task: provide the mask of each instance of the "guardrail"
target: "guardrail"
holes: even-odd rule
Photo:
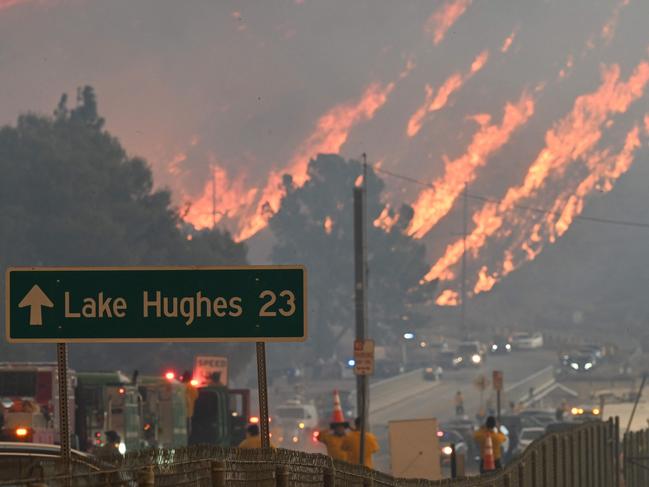
[[[114,458],[113,469],[76,475],[24,479],[0,482],[0,486],[31,487],[54,487],[71,486],[97,487],[116,486],[141,487],[167,486],[234,487],[239,486],[286,487],[290,486],[357,487],[381,486],[394,487],[612,487],[617,485],[619,468],[619,444],[618,440],[619,422],[592,422],[576,426],[567,431],[548,434],[533,443],[523,454],[501,470],[485,475],[460,479],[433,481],[410,479],[399,479],[361,466],[333,460],[329,456],[285,450],[246,450],[201,446],[191,448],[141,451]],[[635,439],[627,438],[624,445],[636,446]],[[638,487],[647,483],[627,483],[627,487]],[[645,449],[628,449],[639,454],[644,454]],[[644,447],[649,447],[648,440]]]

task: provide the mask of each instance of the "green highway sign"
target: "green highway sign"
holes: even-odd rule
[[[5,290],[6,339],[10,342],[115,342],[304,341],[307,333],[306,304],[306,269],[301,266],[247,266],[243,267],[139,267],[9,268],[6,273]]]

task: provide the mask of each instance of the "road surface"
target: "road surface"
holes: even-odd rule
[[[446,373],[439,383],[415,395],[411,395],[412,386],[411,381],[404,381],[403,389],[399,389],[399,381],[393,384],[395,397],[400,399],[387,406],[381,405],[371,406],[370,419],[373,431],[378,437],[383,453],[375,456],[375,465],[379,470],[389,471],[389,450],[387,430],[388,421],[401,419],[436,418],[441,422],[454,417],[454,397],[457,391],[461,390],[465,400],[464,404],[466,413],[472,418],[478,410],[480,402],[480,392],[473,384],[476,377],[483,373],[491,380],[492,370],[501,370],[504,374],[505,387],[528,377],[547,366],[556,364],[556,352],[543,350],[515,352],[507,355],[489,356],[485,365],[480,368],[469,368]],[[503,411],[507,410],[508,400],[503,398]],[[485,400],[492,392],[490,387],[485,393]]]

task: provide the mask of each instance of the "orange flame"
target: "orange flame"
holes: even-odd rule
[[[425,86],[426,94],[424,104],[413,114],[409,120],[407,128],[407,136],[414,137],[420,130],[427,114],[440,110],[446,105],[451,95],[458,90],[471,78],[484,67],[488,60],[489,53],[486,49],[478,55],[473,61],[469,72],[463,76],[461,73],[455,73],[446,80],[439,89],[434,98],[433,91],[429,84]]]
[[[22,3],[26,3],[30,1],[31,0],[0,0],[0,10],[7,9]]]
[[[374,220],[373,224],[375,227],[383,229],[385,232],[389,232],[398,221],[399,219],[399,215],[392,212],[389,205],[386,205],[379,216]]]
[[[198,229],[209,228],[226,218],[241,214],[250,205],[254,203],[257,190],[253,188],[246,189],[244,178],[240,177],[232,182],[224,169],[213,163],[212,178],[205,186],[202,195],[191,204],[184,218]]]
[[[327,216],[324,221],[323,223],[323,227],[327,235],[331,234],[331,233],[333,229],[333,221],[331,217]]]
[[[517,29],[515,29],[504,41],[500,49],[502,53],[507,53],[511,47],[514,41],[517,34]]]
[[[498,232],[505,233],[502,229],[506,219],[515,220],[514,212],[517,205],[523,200],[537,195],[538,191],[550,177],[561,179],[570,163],[588,157],[589,153],[601,139],[602,129],[612,115],[625,112],[632,103],[640,98],[649,80],[649,63],[642,61],[626,82],[620,80],[620,68],[616,65],[602,71],[603,82],[596,91],[577,97],[570,113],[556,123],[546,134],[546,144],[530,167],[522,185],[510,188],[500,203],[487,203],[472,216],[476,227],[467,238],[467,249],[475,257],[489,238]],[[459,261],[463,252],[463,241],[459,239],[447,247],[445,254],[435,263],[423,280],[429,281],[445,274],[445,270]],[[534,258],[540,250],[533,249],[529,242],[525,242],[522,247],[530,259]]]
[[[523,261],[533,260],[543,249],[542,239],[539,234],[544,222],[549,232],[548,241],[553,242],[566,232],[576,217],[583,212],[586,197],[596,188],[605,193],[613,189],[613,182],[628,170],[633,163],[634,153],[640,146],[639,129],[636,125],[627,135],[623,148],[617,155],[611,155],[607,151],[592,153],[587,158],[586,165],[589,170],[588,174],[577,184],[576,189],[568,188],[557,199],[552,209],[546,216],[543,222],[533,224],[531,232],[526,241],[516,243],[506,250],[501,273],[497,272],[487,275],[486,266],[481,269],[474,291],[476,293],[489,291],[499,279],[514,271],[521,263],[515,265],[513,255],[519,245],[525,254]]]
[[[473,0],[448,0],[430,16],[426,23],[425,30],[432,35],[434,44],[437,45],[442,42],[447,32],[464,13],[471,4]]]
[[[460,303],[460,298],[458,293],[450,289],[446,289],[440,294],[436,300],[436,304],[440,306],[458,306]]]
[[[490,123],[490,117],[476,117],[481,126],[475,134],[465,154],[452,161],[446,161],[444,175],[432,183],[432,187],[421,191],[413,205],[414,215],[408,227],[407,232],[416,238],[421,238],[425,235],[449,212],[457,198],[463,190],[465,184],[474,180],[478,168],[486,164],[488,157],[509,141],[514,131],[524,125],[534,113],[534,99],[528,94],[524,92],[520,99],[515,104],[507,103],[504,110],[504,116],[500,125]]]
[[[242,218],[240,227],[236,237],[237,241],[245,240],[251,237],[266,226],[269,219],[278,211],[281,200],[285,193],[282,184],[282,175],[287,174],[291,175],[296,186],[302,186],[308,179],[307,171],[309,160],[321,153],[338,153],[343,145],[347,140],[349,133],[355,125],[363,121],[371,120],[378,109],[384,105],[394,87],[394,82],[383,86],[378,83],[372,83],[367,88],[359,100],[355,102],[337,105],[326,113],[319,119],[313,132],[301,145],[294,154],[288,167],[281,170],[272,171],[266,186],[263,190],[255,208],[254,214]]]
[[[600,34],[605,43],[609,44],[612,40],[614,38],[616,29],[622,9],[629,5],[630,0],[622,0],[620,4],[617,5],[608,21],[603,26]]]
[[[488,272],[487,266],[483,266],[479,271],[477,284],[475,286],[474,291],[476,294],[482,292],[490,290],[496,283],[497,281],[496,277],[492,276]]]

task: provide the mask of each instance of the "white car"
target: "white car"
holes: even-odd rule
[[[533,333],[523,332],[517,332],[512,335],[511,339],[512,347],[515,349],[520,349],[525,350],[542,348],[544,344],[543,335],[538,332]]]
[[[516,453],[522,453],[531,443],[545,434],[545,429],[542,427],[528,427],[522,429],[520,433],[518,443],[516,449]]]

